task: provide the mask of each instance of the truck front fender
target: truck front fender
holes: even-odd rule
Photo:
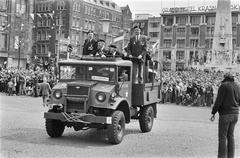
[[[126,121],[126,123],[129,123],[130,121],[130,110],[129,106],[130,108],[128,101],[124,98],[115,98],[115,102],[111,103],[111,107],[112,109],[122,111],[124,113]]]

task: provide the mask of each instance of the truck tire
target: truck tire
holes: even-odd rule
[[[64,132],[65,127],[64,123],[59,120],[50,119],[46,119],[45,123],[47,134],[51,137],[58,137],[62,136],[63,132]],[[51,110],[49,110],[49,112],[54,112]]]
[[[154,117],[154,111],[152,106],[145,106],[144,108],[143,106],[140,112],[139,122],[141,131],[143,132],[147,132],[151,131],[153,125]]]
[[[108,126],[108,134],[109,142],[112,144],[117,144],[121,143],[121,142],[123,139],[125,131],[125,117],[123,112],[121,111],[115,111],[112,115],[112,124]]]

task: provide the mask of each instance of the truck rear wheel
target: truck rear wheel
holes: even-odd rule
[[[112,115],[112,124],[108,126],[108,130],[109,134],[108,133],[109,142],[112,144],[117,144],[121,143],[121,142],[123,139],[125,131],[125,117],[123,112],[121,111],[115,111]]]
[[[154,111],[152,106],[145,106],[147,107],[143,107],[140,112],[139,122],[141,131],[143,132],[147,132],[151,131],[153,125],[154,117]]]
[[[65,127],[64,123],[59,120],[50,119],[46,119],[45,123],[47,134],[51,137],[58,137],[62,136],[62,135],[64,131]],[[54,112],[50,110],[49,110],[49,112]]]

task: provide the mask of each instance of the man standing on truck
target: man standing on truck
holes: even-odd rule
[[[85,40],[83,47],[83,55],[89,55],[94,51],[97,49],[97,43],[95,39],[93,38],[94,34],[95,33],[91,30],[89,31],[88,32],[88,39]]]
[[[107,47],[109,47],[109,50],[107,54],[106,55],[107,57],[114,58],[122,58],[123,57],[123,53],[122,55],[121,53],[117,51],[117,46],[115,44],[111,44]]]
[[[132,59],[133,65],[133,83],[137,84],[138,83],[143,83],[143,69],[145,58],[144,60],[147,50],[147,37],[144,35],[142,35],[140,34],[141,30],[139,27],[140,26],[135,26],[134,29],[134,36],[130,38],[130,41],[128,45],[125,49],[125,50],[128,54],[129,58]]]
[[[99,39],[97,43],[97,50],[95,51],[91,54],[92,56],[101,57],[105,58],[107,53],[109,52],[105,49],[105,41],[103,39]]]

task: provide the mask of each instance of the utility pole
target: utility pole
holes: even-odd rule
[[[20,68],[20,64],[21,52],[21,45],[22,41],[20,40],[22,40],[22,36],[23,32],[22,33],[24,25],[25,24],[21,24],[20,33],[19,37],[18,41],[19,39],[18,44],[18,70]]]
[[[56,63],[57,61],[57,66],[58,68],[58,64],[60,56],[60,40],[62,35],[61,34],[62,21],[61,16],[62,12],[60,10],[59,15],[59,20],[58,33],[58,45],[57,58]]]

